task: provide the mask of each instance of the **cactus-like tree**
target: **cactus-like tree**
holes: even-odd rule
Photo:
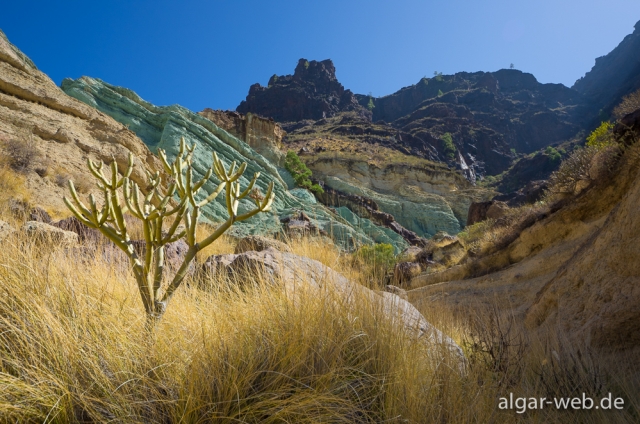
[[[148,173],[150,183],[146,196],[142,194],[138,185],[130,179],[133,168],[133,155],[129,156],[128,168],[121,177],[116,161],[112,160],[110,178],[103,173],[103,162],[95,164],[89,158],[88,166],[104,195],[104,202],[100,207],[92,193],[89,197],[89,207],[85,205],[79,197],[72,181],[68,181],[73,202],[65,197],[64,202],[71,211],[84,225],[98,230],[123,251],[129,257],[148,320],[151,325],[162,317],[171,298],[186,277],[190,264],[198,252],[216,240],[236,222],[245,220],[259,213],[270,210],[275,194],[272,181],[264,197],[254,185],[260,173],[255,174],[248,186],[242,192],[238,181],[246,169],[246,162],[236,168],[236,161],[227,169],[214,151],[212,164],[201,180],[194,181],[192,159],[195,144],[189,148],[181,137],[179,153],[171,164],[164,151],[159,148],[159,155],[168,176],[168,187],[163,189],[160,172]],[[196,229],[201,208],[215,199],[224,190],[229,218],[200,243],[196,239]],[[169,283],[163,288],[163,276],[165,271],[164,250],[166,245],[184,238],[189,248],[181,265]],[[142,222],[145,246],[144,257],[136,252],[132,244],[124,216],[127,212]],[[214,174],[221,181],[215,190],[202,200],[196,200],[197,195],[204,185]],[[248,196],[254,200],[255,208],[243,214],[238,214],[239,201]],[[165,221],[170,222],[168,229],[164,229]]]

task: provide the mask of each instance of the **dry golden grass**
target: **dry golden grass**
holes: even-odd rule
[[[579,383],[573,390],[589,390],[593,368],[565,366],[563,351],[543,379],[536,374],[550,354],[547,346],[528,341],[526,356],[512,346],[527,334],[517,325],[504,334],[491,324],[491,314],[479,310],[476,322],[433,306],[422,312],[464,347],[471,360],[466,375],[459,374],[451,357],[439,362],[440,347],[417,342],[386,318],[380,308],[365,301],[346,304],[330,293],[303,293],[294,301],[276,289],[259,283],[252,289],[236,290],[218,282],[213,291],[204,292],[189,284],[182,286],[153,334],[145,331],[145,318],[135,283],[126,266],[114,266],[100,257],[84,262],[62,251],[38,248],[18,239],[5,243],[0,255],[0,422],[331,422],[460,422],[602,422],[603,417],[616,422],[632,422],[638,411],[638,404],[620,413],[538,411],[527,416],[497,409],[497,397],[513,392],[522,396],[543,396],[554,390],[561,396],[569,383]],[[344,259],[334,247],[320,240],[302,239],[290,242],[293,250],[338,268]],[[618,382],[614,392],[631,402],[634,393],[625,381]],[[501,342],[510,355],[495,358],[484,350]],[[606,375],[597,375],[605,390],[611,390]]]

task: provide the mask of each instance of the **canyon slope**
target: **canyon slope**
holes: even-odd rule
[[[286,223],[304,220],[316,231],[331,236],[344,247],[349,248],[354,244],[387,243],[392,244],[398,252],[408,245],[403,237],[389,228],[380,227],[370,222],[357,227],[317,202],[311,194],[303,189],[289,189],[292,180],[288,172],[278,166],[280,152],[275,141],[263,142],[266,137],[251,137],[261,130],[255,126],[266,124],[258,118],[245,120],[244,133],[239,133],[248,143],[234,136],[206,118],[178,105],[159,107],[145,101],[131,90],[115,86],[94,78],[83,77],[76,80],[67,79],[63,81],[62,88],[67,94],[105,113],[131,130],[154,152],[161,147],[171,159],[177,154],[181,137],[190,145],[195,143],[197,147],[194,157],[196,177],[201,178],[211,162],[212,152],[216,152],[226,164],[247,162],[245,174],[240,181],[244,187],[256,172],[262,174],[256,185],[265,194],[269,182],[274,182],[276,195],[272,213],[258,215],[249,220],[235,224],[228,233],[233,236],[242,237],[250,234],[273,235],[283,232]],[[212,222],[222,222],[228,214],[223,199],[219,198],[202,209],[205,218]],[[210,181],[204,186],[206,193],[215,190],[217,183]],[[236,131],[236,124],[230,121],[231,117],[221,124]],[[250,209],[251,205],[248,201],[242,200],[239,211]],[[253,148],[250,143],[277,162],[272,162]],[[261,129],[267,131],[268,125]]]
[[[418,275],[411,282],[410,300],[424,307],[438,303],[450,308],[491,307],[498,307],[524,321],[532,331],[544,332],[549,328],[562,339],[567,339],[576,346],[607,351],[640,353],[640,331],[637,323],[640,318],[640,273],[637,241],[640,236],[640,221],[636,218],[640,193],[640,110],[625,117],[613,130],[622,148],[620,156],[612,170],[605,172],[588,187],[559,201],[546,213],[530,216],[530,223],[510,242],[489,255],[477,258],[471,257],[461,263],[441,272]]]
[[[73,180],[83,195],[98,191],[93,183],[94,179],[87,167],[87,159],[109,163],[115,159],[122,170],[126,167],[129,154],[133,153],[136,166],[132,177],[142,188],[148,185],[146,171],[152,172],[161,169],[160,161],[134,133],[107,115],[67,95],[48,77],[37,69],[34,63],[9,41],[0,30],[0,143],[8,143],[3,145],[3,161],[10,163],[8,144],[24,152],[29,149],[31,153],[30,160],[11,178],[24,179],[24,198],[30,203],[42,207],[54,216],[70,215],[62,200],[63,195],[68,195],[67,180]]]

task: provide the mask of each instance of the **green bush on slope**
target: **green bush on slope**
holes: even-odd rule
[[[285,169],[290,172],[294,180],[298,186],[305,188],[313,192],[320,194],[324,193],[322,187],[317,184],[313,184],[310,179],[312,172],[300,159],[298,155],[293,151],[289,150],[286,155],[285,160]]]

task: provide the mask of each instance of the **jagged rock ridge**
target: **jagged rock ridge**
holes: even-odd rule
[[[502,70],[495,72],[460,73],[421,79],[418,83],[390,95],[379,98],[364,95],[352,94],[337,81],[333,64],[330,60],[318,62],[301,59],[293,75],[271,77],[268,87],[253,85],[246,99],[236,109],[242,113],[258,113],[282,123],[290,138],[299,135],[316,133],[320,135],[350,137],[373,144],[377,143],[422,158],[445,161],[456,166],[472,181],[477,174],[497,174],[508,168],[515,156],[513,152],[529,153],[552,144],[566,140],[578,132],[586,119],[584,98],[580,93],[560,84],[541,84],[532,75],[516,70]],[[326,119],[341,115],[346,117],[337,125],[326,126]],[[454,150],[443,141],[445,133],[451,134]],[[369,123],[370,109],[375,124]],[[358,108],[354,103],[354,98],[360,103]],[[344,115],[349,111],[357,112],[351,115]]]
[[[279,122],[299,121],[305,119],[312,119],[316,120],[332,116],[342,111],[356,111],[364,117],[370,118],[370,113],[364,108],[359,105],[354,95],[350,90],[346,90],[338,81],[335,74],[335,68],[331,60],[319,61],[300,59],[296,67],[293,75],[280,76],[272,75],[266,88],[257,83],[251,86],[247,98],[237,107],[237,111],[244,114],[253,113],[272,118]]]
[[[640,88],[640,21],[634,25],[635,31],[631,34],[627,35],[619,45],[607,55],[597,58],[592,69],[574,83],[572,88],[581,93],[589,100],[593,114],[599,116],[608,114],[616,105],[622,97]]]

